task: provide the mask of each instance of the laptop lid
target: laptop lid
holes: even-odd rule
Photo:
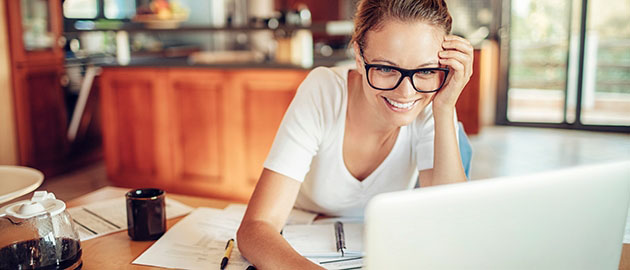
[[[367,205],[365,220],[365,264],[367,269],[618,269],[630,194],[630,161],[572,168],[524,176],[508,177],[380,194]]]

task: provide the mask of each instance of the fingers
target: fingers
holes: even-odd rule
[[[455,73],[463,77],[465,76],[469,77],[472,73],[473,51],[474,50],[470,42],[460,37],[452,35],[447,35],[442,45],[445,50],[438,53],[440,60],[441,64],[450,66],[455,71],[460,71]],[[455,60],[457,61],[450,61]]]
[[[473,61],[472,56],[467,55],[457,51],[443,51],[438,53],[439,59],[438,61],[441,65],[448,66],[453,70],[453,75],[456,75],[461,78],[467,77],[469,78],[472,74],[472,63]]]
[[[443,90],[437,93],[434,98],[434,106],[443,107],[451,107],[455,106],[456,102],[464,87],[472,75],[474,49],[468,41],[460,37],[452,35],[449,35],[444,38],[442,45],[443,51],[438,52],[438,57],[440,65],[446,66],[450,68],[449,76]]]
[[[444,40],[442,44],[442,47],[446,50],[456,50],[466,54],[471,55],[473,54],[473,47],[468,40],[465,39],[454,35],[447,35]]]
[[[463,63],[454,58],[439,58],[439,63],[443,65],[448,66],[454,71],[449,73],[453,76],[463,77],[465,69]]]
[[[460,94],[462,91],[467,80],[464,76],[466,73],[465,69],[464,64],[455,58],[439,58],[439,63],[442,65],[447,66],[452,70],[449,73],[446,84],[444,85],[442,90],[435,95],[432,101],[434,101],[434,106],[445,107],[454,107]]]
[[[458,51],[454,51],[452,50],[450,51],[441,51],[437,54],[440,58],[441,59],[455,59],[462,63],[463,64],[472,63],[472,56],[463,53]]]
[[[449,35],[445,35],[444,38],[446,40],[458,40],[464,42],[468,42],[465,38],[452,34],[447,34]]]

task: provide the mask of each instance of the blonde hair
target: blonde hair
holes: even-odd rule
[[[424,22],[442,28],[446,34],[450,33],[452,25],[452,19],[448,10],[445,0],[360,0],[354,18],[354,23],[355,27],[351,42],[352,43],[356,42],[359,46],[359,48],[364,49],[365,37],[368,31],[378,29],[385,20],[389,19],[393,19],[405,22]]]

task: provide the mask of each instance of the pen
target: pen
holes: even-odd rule
[[[338,253],[340,250],[342,257],[345,257],[345,253],[344,250],[346,247],[345,242],[345,238],[343,226],[343,222],[338,221],[336,223],[335,221],[336,241],[337,241],[336,246]]]
[[[256,267],[252,266],[254,265],[249,265],[246,270],[256,270]]]
[[[222,259],[220,267],[221,270],[224,270],[228,263],[234,244],[234,239],[230,239],[227,243],[225,249],[224,257]]]

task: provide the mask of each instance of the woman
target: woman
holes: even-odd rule
[[[451,19],[444,0],[361,0],[355,18],[355,30],[352,41],[355,57],[356,67],[315,68],[302,83],[284,117],[237,235],[238,246],[244,256],[260,269],[320,269],[317,265],[300,256],[279,234],[293,206],[327,215],[339,216],[360,215],[369,199],[378,193],[413,188],[419,179],[421,187],[466,181],[457,144],[455,105],[457,99],[472,73],[472,46],[466,40],[449,34],[451,29]]]

